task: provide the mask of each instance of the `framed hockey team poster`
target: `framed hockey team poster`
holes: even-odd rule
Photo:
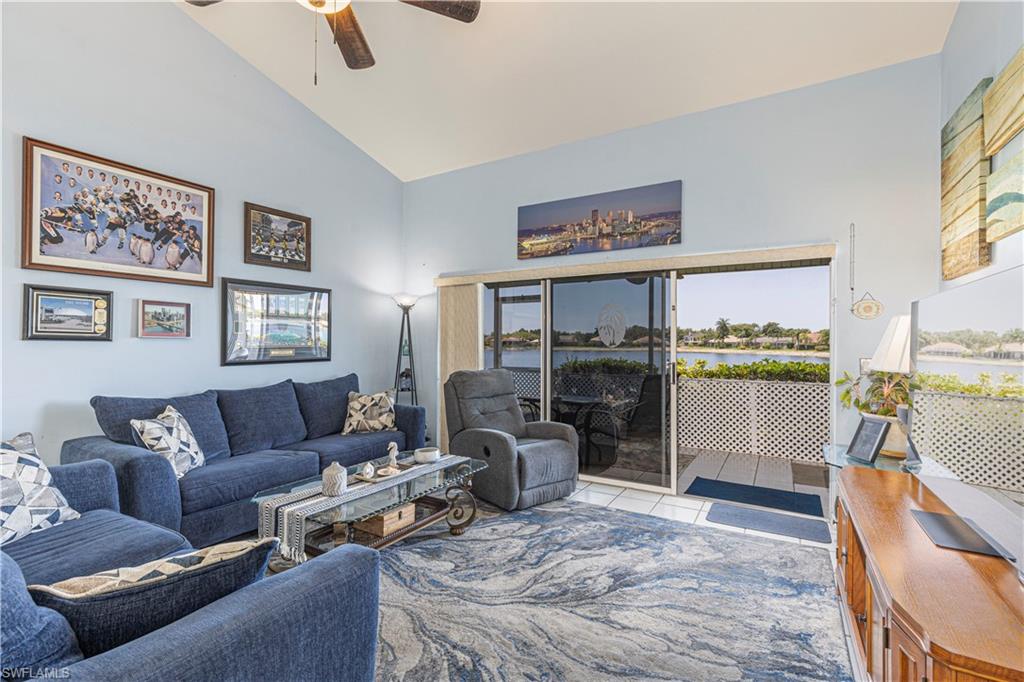
[[[244,262],[254,264],[308,271],[311,271],[310,245],[311,229],[311,218],[246,202],[244,206]]]
[[[214,192],[212,188],[26,137],[23,142],[24,172],[22,267],[27,268],[213,287]]]

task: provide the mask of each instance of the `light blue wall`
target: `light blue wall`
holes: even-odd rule
[[[653,249],[552,258],[528,265],[553,265],[826,242],[837,242],[838,312],[834,339],[839,370],[857,371],[858,358],[871,356],[890,315],[909,312],[910,301],[935,290],[938,281],[939,57],[933,56],[851,77],[412,182],[405,185],[403,235],[408,289],[431,292],[433,277],[443,272],[516,269],[516,208],[521,205],[675,179],[684,181],[684,232],[682,245]],[[866,289],[886,304],[886,315],[874,321],[857,320],[849,314],[847,237],[851,220],[858,224],[857,271],[858,296]],[[436,302],[429,298],[413,309],[419,357],[436,359]],[[436,418],[437,363],[418,365],[432,417]],[[840,437],[848,435],[854,423],[853,415],[842,415]]]
[[[837,369],[855,371],[858,359],[871,353],[889,315],[908,311],[910,301],[938,289],[938,129],[979,78],[999,71],[1020,43],[1020,3],[961,3],[942,55],[409,183],[400,182],[171,5],[137,3],[3,4],[3,132],[2,333],[2,434],[35,430],[50,462],[63,439],[97,430],[86,400],[95,393],[172,394],[215,386],[253,386],[288,377],[308,379],[356,370],[370,389],[389,384],[397,311],[385,294],[404,288],[429,295],[440,272],[518,268],[515,252],[516,208],[520,205],[672,179],[684,180],[684,242],[679,246],[545,260],[544,265],[825,242],[838,243]],[[329,364],[219,368],[219,290],[24,270],[20,268],[20,136],[30,135],[207,184],[217,188],[216,274],[327,286],[335,290],[334,361]],[[115,293],[115,343],[21,342],[21,285],[26,282],[112,289]],[[241,264],[241,203],[247,199],[313,216],[315,256],[311,275]],[[141,341],[132,337],[132,309],[140,296],[192,302],[195,334],[188,342]],[[419,376],[432,422],[436,419],[436,298],[430,295],[414,309]],[[848,315],[847,224],[858,223],[858,294],[867,288],[887,305],[886,317],[868,323]],[[997,267],[1020,261],[1023,241],[1021,235],[996,245]],[[148,97],[123,84],[165,82],[171,94]],[[848,434],[852,418],[842,418],[839,435]]]
[[[399,316],[396,306],[384,295],[400,288],[399,247],[402,185],[398,180],[169,3],[3,4],[3,91],[2,324],[3,363],[2,434],[35,431],[45,458],[54,463],[63,439],[99,432],[87,401],[92,394],[169,395],[212,387],[256,386],[287,378],[310,380],[357,370],[367,389],[390,385]],[[315,285],[334,289],[333,362],[251,367],[219,367],[220,287],[205,288],[20,269],[21,135],[32,136],[215,187],[216,191],[215,275]],[[113,290],[115,342],[109,343],[20,341],[23,282]],[[308,215],[313,219],[313,265],[311,274],[242,264],[242,203],[248,200]],[[139,297],[190,302],[193,308],[193,339],[186,341],[142,340],[133,337],[133,307]]]
[[[1024,3],[1015,2],[960,2],[941,55],[942,96],[942,123],[946,121],[983,78],[996,76],[1024,44]],[[1024,262],[1024,231],[992,244],[992,266],[944,284],[943,286],[956,286]],[[993,172],[1024,147],[1024,134],[1019,134],[1004,147],[991,161]]]

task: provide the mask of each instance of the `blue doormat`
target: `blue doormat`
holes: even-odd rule
[[[828,544],[831,540],[827,522],[773,512],[763,511],[721,503],[713,503],[706,517],[708,521],[716,523],[793,537]]]
[[[686,494],[712,498],[822,517],[823,515],[820,496],[811,494],[793,492],[763,487],[708,479],[697,477],[684,493]]]

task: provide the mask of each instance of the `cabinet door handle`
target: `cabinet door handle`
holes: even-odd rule
[[[867,618],[865,614],[856,614],[855,618],[856,618],[857,622],[861,623],[863,624],[867,622]]]

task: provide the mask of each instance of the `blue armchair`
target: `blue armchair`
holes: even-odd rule
[[[106,461],[95,460],[49,468],[54,485],[63,493],[71,507],[80,513],[80,518],[31,534],[4,545],[2,550],[18,564],[29,583],[49,584],[69,578],[125,566],[137,565],[193,548],[179,532],[121,514],[119,509],[117,484],[113,466]]]
[[[395,441],[403,449],[421,448],[425,439],[425,409],[417,406],[396,405],[396,430],[342,435],[349,391],[358,391],[358,379],[354,374],[331,380],[306,384],[287,381],[270,386],[240,390],[208,391],[191,396],[149,399],[145,398],[94,397],[91,402],[104,435],[73,439],[62,444],[61,463],[101,459],[111,463],[116,471],[121,508],[127,514],[182,533],[196,547],[206,546],[257,529],[257,508],[249,500],[261,490],[314,476],[335,461],[345,466],[385,456],[388,442]],[[177,480],[169,461],[134,443],[129,420],[153,418],[171,404],[187,419],[206,457],[206,463]]]
[[[129,680],[133,682],[175,680],[182,682],[215,680],[298,679],[369,681],[374,679],[378,624],[379,553],[354,545],[342,547],[288,571],[256,582],[208,605],[175,622],[114,649],[66,665],[66,679],[93,682]],[[4,615],[10,627],[30,619],[33,611],[46,611],[52,631],[55,613],[33,605],[17,568],[6,562],[3,574]],[[6,612],[17,603],[20,612]],[[13,591],[26,590],[19,600]]]
[[[185,618],[113,650],[72,665],[71,679],[112,682],[129,679],[135,682],[231,680],[312,680],[369,681],[374,680],[378,627],[379,554],[373,550],[354,545],[342,547],[281,574],[264,579],[199,610]]]
[[[53,672],[57,677],[94,682],[110,680],[163,681],[310,679],[368,681],[374,678],[378,622],[379,553],[354,545],[341,547],[286,572],[259,581],[210,604],[173,623],[112,650],[84,659],[72,654],[59,664],[67,673]],[[69,626],[58,613],[35,606],[24,584],[49,584],[73,577],[124,566],[137,565],[192,548],[181,534],[119,513],[114,466],[103,460],[50,467],[54,482],[81,517],[3,545],[2,596],[0,656],[5,669],[19,650],[8,639],[31,631],[34,622],[40,624],[29,646],[53,647]]]

